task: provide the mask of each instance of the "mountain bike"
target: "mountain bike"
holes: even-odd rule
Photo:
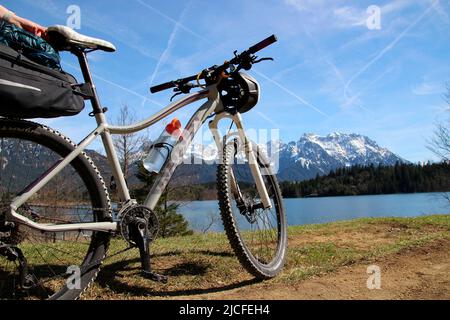
[[[220,154],[221,161],[217,170],[217,184],[219,205],[225,231],[231,246],[243,267],[255,277],[265,279],[275,277],[284,265],[287,243],[285,212],[279,186],[266,155],[246,136],[241,114],[253,108],[259,100],[259,83],[241,70],[250,70],[254,64],[271,58],[257,58],[256,53],[278,40],[273,35],[238,55],[237,50],[230,61],[204,69],[196,75],[168,82],[151,88],[152,93],[173,89],[176,94],[186,95],[145,120],[126,126],[108,125],[105,114],[108,110],[101,106],[89,67],[87,55],[94,50],[114,51],[115,47],[106,41],[81,35],[66,27],[57,26],[47,29],[64,40],[65,48],[78,58],[84,81],[82,85],[87,91],[86,100],[90,100],[97,127],[77,145],[59,132],[41,124],[18,119],[0,118],[0,299],[77,299],[95,279],[106,256],[111,237],[118,234],[133,248],[139,249],[143,276],[154,281],[167,282],[167,277],[152,271],[150,260],[150,245],[157,236],[159,224],[155,209],[172,176],[201,126],[207,121]],[[153,184],[144,203],[139,204],[131,196],[111,136],[136,133],[153,125],[180,109],[199,100],[206,100],[191,117]],[[108,186],[94,162],[85,150],[98,136],[102,140],[120,201],[117,216],[113,217],[113,206]],[[219,122],[228,119],[236,129],[222,135],[219,131]],[[246,161],[237,161],[242,153]],[[68,282],[75,275],[79,281]]]

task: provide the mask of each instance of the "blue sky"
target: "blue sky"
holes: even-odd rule
[[[235,49],[242,50],[275,32],[280,41],[262,53],[274,57],[275,61],[257,65],[252,73],[261,83],[262,99],[257,108],[244,116],[248,128],[280,129],[280,136],[283,141],[297,140],[304,133],[311,132],[323,135],[333,132],[361,133],[368,136],[408,160],[419,161],[435,159],[425,146],[433,133],[435,123],[448,118],[448,107],[444,99],[446,83],[450,82],[450,1],[424,0],[361,1],[289,0],[242,0],[220,1],[194,0],[189,1],[123,0],[76,1],[72,0],[15,0],[1,1],[3,5],[23,16],[45,25],[66,24],[68,16],[66,10],[69,5],[78,5],[81,10],[81,33],[105,39],[114,43],[119,50],[115,53],[96,52],[90,55],[91,66],[104,106],[110,107],[109,118],[114,119],[121,104],[128,104],[142,119],[168,103],[170,92],[151,95],[148,90],[151,85],[194,74],[205,67],[220,63],[229,58]],[[93,129],[93,123],[87,116],[89,105],[83,113],[75,117],[48,120],[44,121],[77,141]],[[381,28],[375,30],[367,28],[368,8],[372,4],[381,9]],[[76,62],[69,54],[63,54],[65,69],[80,78]],[[162,124],[149,131],[152,137],[158,135]],[[192,109],[180,111],[179,116],[183,121]]]

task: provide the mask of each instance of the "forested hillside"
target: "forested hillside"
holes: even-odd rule
[[[336,169],[325,176],[318,176],[314,179],[298,182],[284,182],[280,184],[285,198],[291,198],[313,196],[332,196],[355,195],[384,194],[425,192],[443,192],[450,191],[450,163],[446,162],[434,164],[428,163],[424,165],[414,164],[407,164],[398,162],[395,166],[361,166],[357,165],[352,167]]]

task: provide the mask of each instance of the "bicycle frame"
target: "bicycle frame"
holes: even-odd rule
[[[174,147],[171,155],[156,179],[143,205],[154,211],[159,200],[177,167],[181,164],[183,157],[199,129],[213,113],[217,113],[215,117],[209,124],[211,130],[219,151],[223,149],[222,138],[218,129],[218,122],[225,118],[232,119],[238,129],[238,135],[243,142],[248,161],[264,208],[272,207],[252,146],[245,134],[240,113],[233,115],[225,112],[216,85],[212,85],[201,91],[187,95],[146,119],[137,123],[127,126],[112,126],[108,124],[103,110],[100,105],[99,99],[89,69],[85,51],[74,52],[78,57],[85,82],[90,85],[93,93],[90,99],[94,110],[97,128],[81,141],[69,155],[58,161],[46,172],[22,191],[20,195],[14,198],[6,215],[6,219],[26,225],[34,229],[46,232],[87,231],[115,232],[119,225],[115,222],[100,222],[54,225],[37,223],[19,214],[16,210],[41,189],[53,178],[74,160],[78,156],[99,136],[101,137],[113,175],[117,184],[120,199],[124,204],[133,203],[113,143],[112,135],[135,133],[147,128],[167,117],[176,111],[190,104],[203,99],[208,99],[193,115],[184,130],[183,136]]]

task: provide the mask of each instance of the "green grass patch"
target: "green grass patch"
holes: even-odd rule
[[[193,296],[218,292],[254,285],[255,291],[264,284],[256,280],[244,270],[235,256],[224,233],[210,233],[164,239],[158,239],[152,246],[152,266],[158,271],[169,276],[169,282],[166,286],[140,277],[140,264],[138,251],[134,249],[125,253],[116,254],[127,248],[127,244],[119,238],[112,239],[108,257],[105,261],[104,266],[95,284],[87,293],[85,297],[89,299],[138,299],[145,298],[160,299]],[[410,248],[424,246],[436,240],[450,238],[450,215],[438,215],[413,218],[367,218],[350,221],[311,225],[288,227],[289,244],[285,269],[279,276],[267,282],[291,285],[308,278],[335,271],[343,266],[359,263],[369,263],[376,259]],[[39,258],[36,250],[31,246],[24,245],[23,249],[31,259]],[[77,251],[77,243],[72,243],[68,251]],[[60,265],[60,256],[53,259],[54,266]],[[46,247],[38,245],[39,252],[45,253]]]

